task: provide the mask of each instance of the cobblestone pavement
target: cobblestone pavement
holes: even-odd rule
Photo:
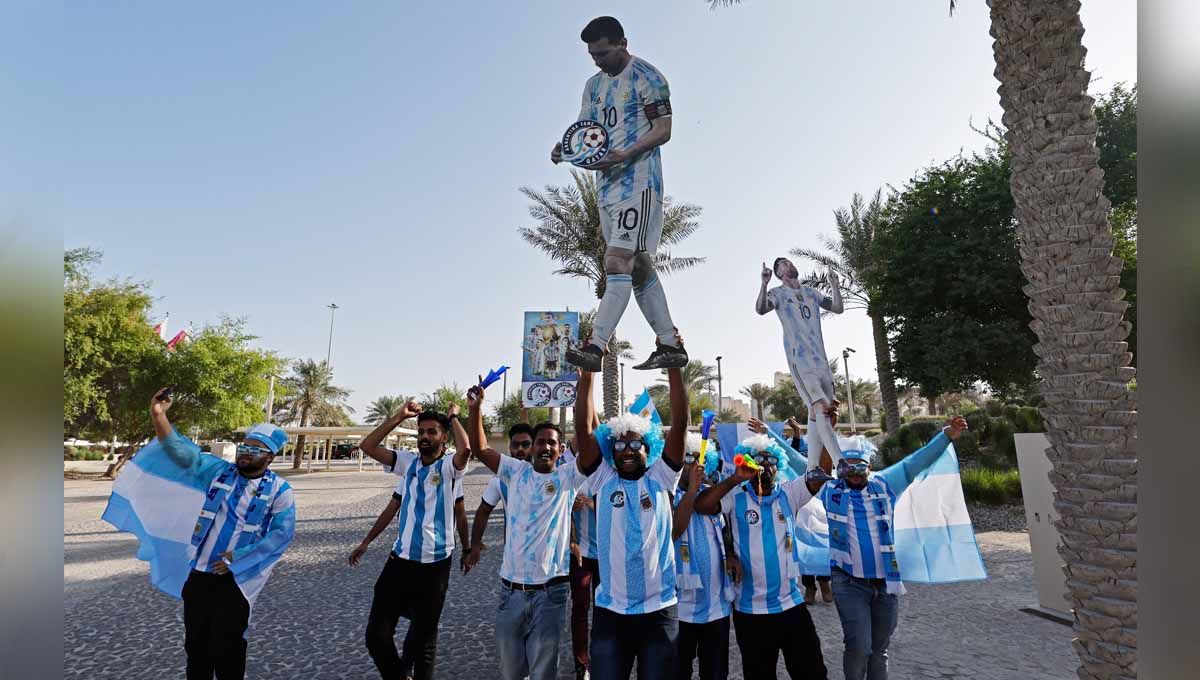
[[[360,541],[389,497],[394,478],[375,466],[368,472],[324,472],[289,477],[296,493],[299,516],[297,537],[259,598],[249,638],[248,678],[368,679],[378,677],[364,647],[363,632],[376,579],[395,535],[394,527],[377,540],[358,569],[346,565],[347,552]],[[1076,659],[1070,646],[1071,628],[1018,611],[1036,603],[1028,538],[1025,533],[993,532],[979,535],[990,574],[988,581],[936,586],[909,585],[901,601],[900,623],[891,643],[891,678],[1053,679],[1074,677]],[[128,534],[117,534],[100,519],[111,483],[94,481],[65,481],[64,535],[65,641],[64,678],[184,678],[182,604],[151,587],[147,566],[134,558],[135,542]],[[497,677],[492,624],[498,592],[502,512],[493,513],[481,564],[467,576],[454,570],[441,623],[437,677],[481,680]],[[833,604],[812,607],[831,679],[841,680],[841,630]],[[465,479],[468,516],[472,515],[491,473],[475,463]],[[731,639],[731,678],[741,678],[739,653]],[[563,648],[562,677],[572,677],[568,641]],[[779,677],[787,677],[781,661]],[[407,624],[402,619],[398,639]]]

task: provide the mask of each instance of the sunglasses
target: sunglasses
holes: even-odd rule
[[[236,448],[236,453],[239,455],[245,455],[258,456],[271,455],[272,452],[268,449],[263,447],[247,445],[248,444],[239,444]]]
[[[842,470],[842,475],[844,476],[853,474],[862,475],[866,475],[869,470],[869,464],[865,462],[856,462],[854,463],[843,463]]]
[[[770,454],[765,454],[761,453],[753,456],[754,460],[761,465],[768,465],[777,466],[779,460],[777,456]]]
[[[515,449],[530,448],[534,444],[531,442],[522,441],[520,442],[510,443],[510,448]]]
[[[613,443],[613,450],[616,452],[623,452],[627,449],[634,452],[640,451],[644,446],[644,442],[640,440],[625,441],[623,440],[618,440]]]

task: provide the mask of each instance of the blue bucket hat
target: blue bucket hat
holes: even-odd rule
[[[267,423],[261,423],[253,426],[247,431],[244,437],[246,439],[252,439],[263,444],[271,451],[272,455],[278,455],[288,441],[288,436],[283,429],[275,425]]]

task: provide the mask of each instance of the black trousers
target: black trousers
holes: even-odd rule
[[[812,588],[816,588],[816,584],[818,581],[827,583],[831,582],[831,576],[815,576],[806,574],[801,576],[802,583],[805,587]]]
[[[745,680],[773,680],[777,677],[776,670],[778,655],[782,651],[789,676],[793,680],[826,680],[827,672],[823,659],[820,642],[806,605],[802,604],[776,614],[745,614],[735,611],[733,615],[736,638],[740,650]]]
[[[692,676],[693,660],[699,658],[699,680],[725,680],[728,676],[728,663],[730,618],[727,616],[704,624],[694,624],[679,620],[678,647],[675,676],[677,680],[690,680]]]
[[[414,680],[431,680],[435,668],[438,626],[448,586],[451,558],[426,564],[403,559],[391,553],[374,587],[374,595],[366,629],[366,647],[384,680],[404,679],[407,665],[411,664]],[[397,652],[394,636],[400,616],[410,619],[410,623],[403,646],[403,660]]]
[[[184,603],[185,649],[187,655],[186,674],[187,680],[212,680],[215,672],[217,680],[242,680],[245,675],[247,644],[244,636],[248,625],[250,606],[236,583],[232,574],[219,575],[192,570],[182,589],[182,598]]]

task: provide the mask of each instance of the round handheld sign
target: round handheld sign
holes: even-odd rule
[[[578,167],[586,168],[594,164],[606,156],[609,151],[609,138],[606,130],[601,123],[593,120],[580,120],[568,127],[562,138],[562,155],[564,160]]]

